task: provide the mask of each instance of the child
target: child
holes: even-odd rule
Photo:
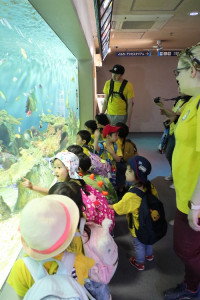
[[[51,186],[57,182],[63,182],[68,181],[71,179],[77,180],[82,178],[77,173],[79,165],[79,161],[77,156],[73,153],[68,151],[62,151],[55,155],[51,160],[53,167],[55,178],[51,185]],[[23,177],[23,186],[37,192],[47,195],[49,191],[49,188],[46,188],[38,186],[33,185],[30,180],[27,179]]]
[[[117,145],[116,143],[118,139],[118,132],[120,128],[121,127],[114,126],[109,124],[105,126],[102,133],[103,133],[103,137],[105,138],[105,141],[99,143],[94,145],[95,151],[97,151],[99,156],[106,160],[107,161],[112,165],[112,162],[115,161],[120,161],[121,159],[121,157],[115,153],[117,153]]]
[[[89,185],[100,191],[103,195],[104,194],[107,199],[108,203],[111,204],[116,203],[118,200],[116,192],[113,187],[109,179],[100,175],[94,174],[96,175],[90,173],[89,170],[91,166],[91,159],[84,153],[80,153],[79,155],[78,153],[79,163],[79,171],[80,171],[79,175],[81,175],[84,181]]]
[[[111,166],[111,171],[112,169],[110,180],[114,187],[117,188],[116,185],[116,162],[120,162],[122,157],[122,153],[117,152],[117,146],[116,142],[118,139],[118,132],[120,128],[121,127],[114,126],[109,124],[104,127],[103,132],[103,136],[106,140],[98,143],[97,143],[95,139],[94,147],[95,151],[97,151],[99,156],[103,159],[107,161]]]
[[[74,153],[76,155],[80,153],[83,153],[83,148],[81,146],[77,145],[70,145],[69,147],[68,145],[67,151]]]
[[[84,213],[87,219],[101,225],[105,217],[112,220],[112,224],[110,230],[114,227],[114,212],[110,209],[108,205],[107,200],[99,191],[86,184],[84,180],[78,175],[79,161],[78,157],[73,153],[66,151],[64,151],[57,154],[52,159],[53,166],[54,170],[54,173],[56,177],[51,186],[57,182],[63,182],[74,181],[81,186],[81,190],[83,201],[85,206]],[[23,186],[25,187],[44,194],[48,194],[49,189],[33,185],[28,179],[24,178]]]
[[[97,114],[95,117],[95,118],[97,125],[98,129],[100,129],[101,133],[103,129],[106,125],[110,124],[110,122],[106,114],[100,113],[101,114]]]
[[[60,195],[49,195],[42,198],[31,199],[21,212],[20,227],[21,238],[24,250],[28,256],[37,261],[42,261],[47,259],[54,258],[60,261],[69,255],[68,248],[76,232],[79,219],[79,211],[77,205],[68,197]],[[24,260],[25,259],[18,259],[14,264],[8,279],[8,283],[13,287],[18,295],[19,299],[23,299],[23,298],[34,283],[34,280]],[[88,270],[94,265],[94,261],[82,254],[80,255],[75,254],[72,258],[72,273],[72,277],[78,279],[79,284],[83,285],[88,277]],[[46,270],[50,275],[57,273],[58,265],[56,261],[49,261],[43,263]]]
[[[132,157],[138,155],[137,151],[137,147],[136,146],[131,140],[127,139],[127,137],[129,133],[129,129],[127,125],[121,122],[119,122],[115,125],[121,128],[119,129],[118,134],[117,146],[119,150],[120,148],[123,156],[123,160],[126,162]]]
[[[89,143],[91,140],[91,135],[89,131],[85,130],[81,130],[77,133],[76,144],[77,145],[78,145],[82,147],[83,147],[83,152],[88,155],[89,155],[89,152],[93,152],[94,148],[93,145],[89,145]]]
[[[145,259],[149,261],[153,260],[152,245],[145,245],[140,242],[137,238],[134,227],[138,228],[139,226],[138,221],[139,211],[142,199],[137,195],[128,191],[119,202],[115,204],[110,206],[117,214],[122,215],[126,214],[128,222],[130,232],[133,238],[133,242],[135,253],[135,257],[131,257],[129,260],[131,264],[139,270],[142,271],[145,269]],[[141,156],[136,156],[129,159],[126,172],[126,180],[132,184],[131,189],[133,186],[145,192],[147,191],[151,193],[158,198],[157,192],[147,177],[151,171],[151,165],[149,161],[145,158]],[[133,219],[134,226],[131,225]]]
[[[86,121],[84,125],[85,125],[86,130],[90,132],[91,136],[91,142],[90,140],[89,144],[93,145],[94,141],[94,134],[97,129],[97,124],[95,120],[90,120]]]
[[[49,193],[50,194],[54,194],[63,195],[71,198],[77,205],[79,209],[79,213],[81,218],[83,217],[82,207],[84,206],[82,199],[81,191],[81,187],[76,183],[72,181],[70,182],[59,182],[50,188]],[[89,291],[95,299],[103,300],[110,299],[110,293],[109,289],[107,285],[102,283],[93,281],[91,280],[87,280],[87,282],[85,286]],[[70,245],[70,247],[68,247],[68,251],[75,251],[75,252],[80,254],[84,254],[82,240],[80,234],[77,233],[77,236],[74,237]],[[84,226],[84,230],[87,234],[87,242],[90,238],[92,232],[90,227],[86,223]],[[79,221],[77,232],[80,232],[79,227],[80,227],[80,223]],[[84,155],[87,157],[85,154]]]
[[[137,148],[136,146],[131,140],[127,139],[127,137],[129,133],[129,129],[127,125],[121,122],[119,122],[115,125],[120,127],[118,134],[119,137],[116,143],[117,143],[117,147],[119,151],[121,150],[122,155],[123,159],[119,162],[116,163],[117,170],[116,177],[117,192],[120,199],[124,194],[127,191],[126,186],[125,172],[126,170],[126,164],[129,159],[134,156],[137,155]]]
[[[110,122],[106,114],[100,113],[102,114],[97,114],[95,117],[96,122],[97,126],[97,128],[99,129],[95,130],[94,135],[94,144],[96,140],[97,144],[99,141],[103,141],[104,140],[102,132],[103,132],[103,128],[107,125],[111,123]]]

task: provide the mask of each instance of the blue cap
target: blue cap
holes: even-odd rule
[[[128,161],[128,163],[131,167],[135,173],[135,174],[140,181],[144,183],[146,183],[148,180],[147,176],[150,174],[151,170],[152,169],[151,164],[145,157],[139,156],[133,156],[135,157],[131,157]]]

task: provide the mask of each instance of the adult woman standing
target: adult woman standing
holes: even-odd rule
[[[178,121],[175,131],[175,135],[176,143],[172,159],[172,171],[176,193],[177,208],[174,227],[174,248],[176,253],[185,264],[185,273],[184,282],[180,284],[175,288],[170,289],[164,292],[164,300],[187,299],[200,299],[200,218],[199,220],[200,212],[200,106],[200,42],[198,44],[183,51],[179,58],[178,67],[174,72],[179,84],[180,91],[187,95],[191,95],[191,98],[186,105]]]

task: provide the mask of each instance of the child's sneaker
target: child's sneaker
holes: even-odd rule
[[[148,261],[152,261],[154,258],[154,256],[152,255],[147,255],[149,256],[145,256],[145,259]]]
[[[145,269],[144,264],[139,264],[136,262],[134,257],[132,257],[129,259],[129,263],[130,262],[132,266],[136,267],[139,271],[143,271]]]

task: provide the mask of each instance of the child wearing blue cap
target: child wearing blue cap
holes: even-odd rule
[[[133,242],[135,253],[135,257],[132,257],[129,259],[130,263],[140,271],[143,271],[145,268],[145,260],[152,261],[154,257],[152,251],[152,245],[145,245],[139,241],[136,235],[135,226],[137,230],[139,226],[138,216],[139,218],[139,211],[142,199],[135,193],[129,191],[134,187],[145,192],[149,192],[158,197],[157,191],[148,179],[148,175],[150,174],[151,170],[151,165],[149,161],[145,157],[139,156],[134,156],[129,159],[126,171],[126,180],[132,184],[129,190],[118,203],[109,206],[119,215],[126,215],[128,223],[129,230],[133,238]],[[134,226],[130,226],[133,220]]]

